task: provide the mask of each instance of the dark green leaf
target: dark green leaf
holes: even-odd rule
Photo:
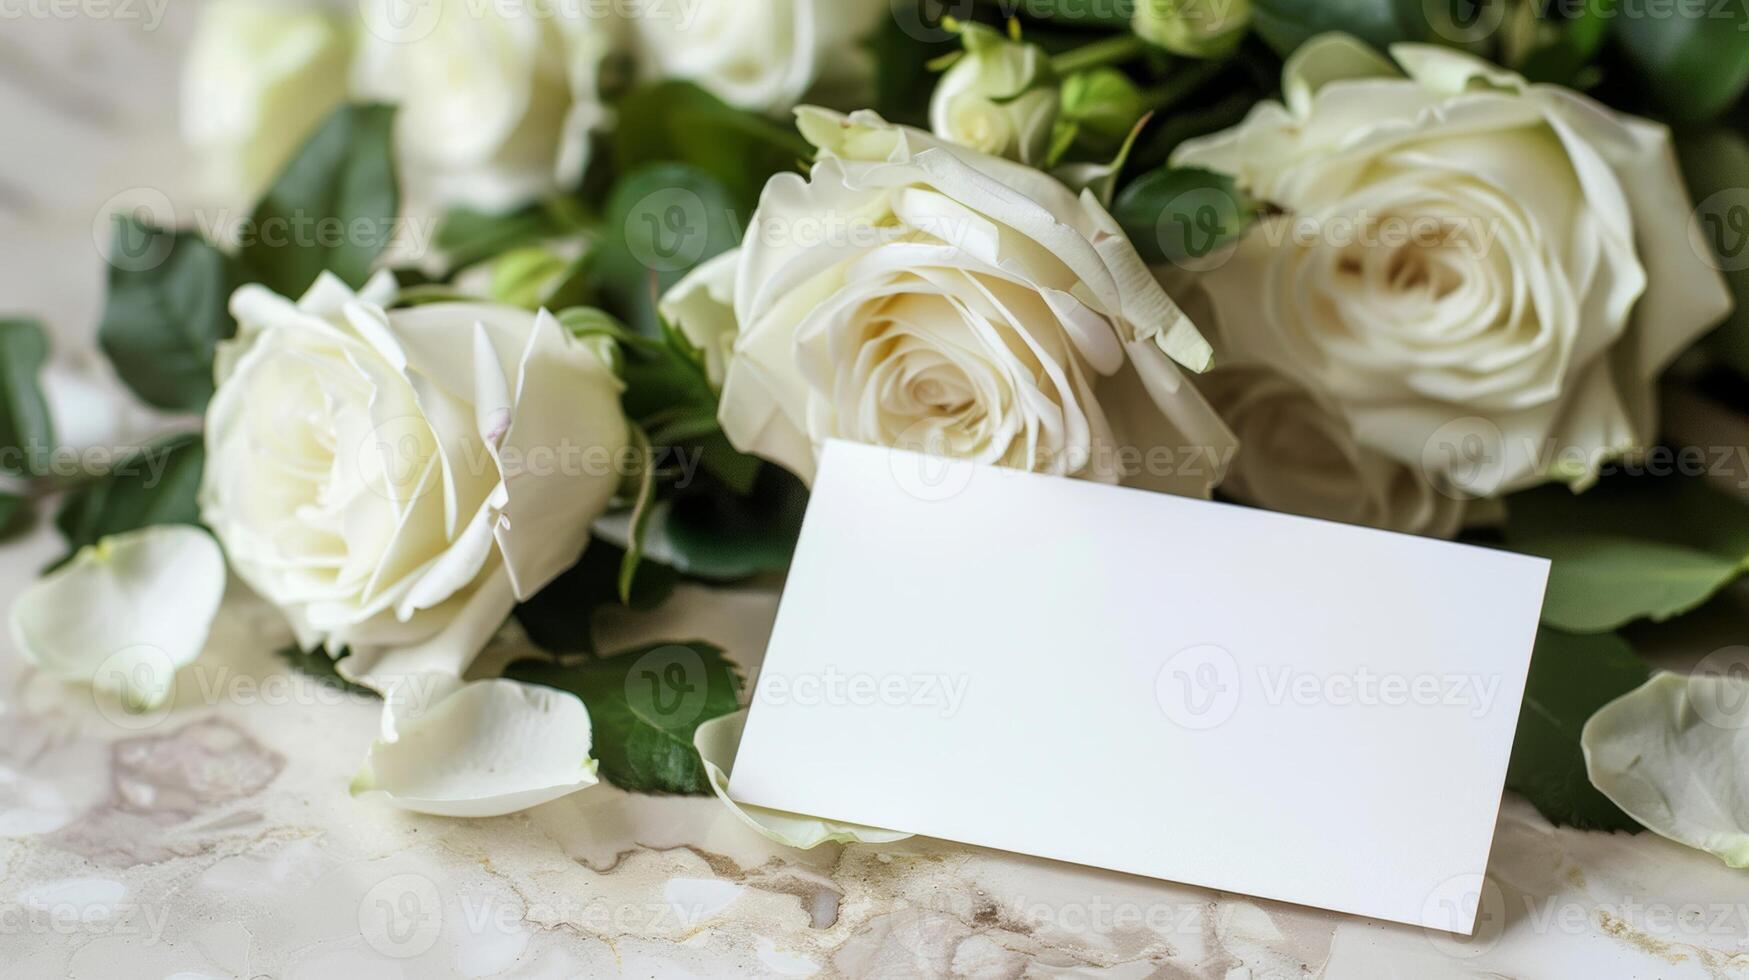
[[[593,731],[593,753],[599,761],[602,777],[627,791],[696,794],[711,792],[700,760],[692,744],[693,732],[701,722],[736,711],[742,679],[718,647],[699,641],[681,643],[660,643],[573,665],[528,659],[509,664],[504,676],[520,681],[546,685],[576,694],[588,707]]]
[[[534,644],[553,653],[596,653],[592,624],[597,610],[618,601],[618,579],[626,551],[610,542],[593,538],[578,562],[531,598],[515,607],[514,614]],[[628,605],[635,609],[650,609],[662,604],[672,591],[679,575],[672,569],[653,562],[643,562],[638,565]]]
[[[1423,0],[1252,0],[1252,25],[1257,34],[1285,58],[1309,38],[1330,31],[1347,32],[1380,49],[1397,42],[1426,40],[1431,32]]]
[[[287,297],[298,298],[323,271],[329,271],[353,287],[361,286],[371,273],[372,263],[392,239],[400,196],[391,153],[392,106],[347,105],[336,110],[308,140],[257,205],[243,238],[240,257],[250,277]]]
[[[376,691],[346,680],[339,672],[336,664],[348,654],[343,652],[340,658],[332,657],[322,648],[306,651],[295,645],[279,649],[275,652],[292,669],[334,689],[367,698],[380,698]]]
[[[1737,101],[1749,83],[1749,9],[1740,3],[1707,3],[1703,10],[1680,4],[1654,17],[1643,11],[1640,16],[1615,16],[1613,35],[1645,77],[1646,87],[1677,122],[1705,122],[1723,113]]]
[[[1713,251],[1715,266],[1724,272],[1736,302],[1732,314],[1704,341],[1708,350],[1744,377],[1749,377],[1749,143],[1737,132],[1722,128],[1687,137],[1680,142],[1678,155],[1691,195],[1697,204],[1696,222]]]
[[[796,477],[777,466],[761,466],[750,494],[738,496],[705,488],[703,492],[685,493],[675,498],[662,516],[660,531],[675,567],[687,575],[716,580],[732,580],[787,568],[795,548],[807,502],[807,490]]]
[[[226,306],[238,279],[230,259],[193,232],[166,231],[143,224],[133,217],[118,215],[110,265],[108,296],[97,339],[123,381],[145,402],[172,411],[197,412],[204,408],[213,391],[213,354],[216,343],[232,335],[236,328]]]
[[[1658,622],[1697,607],[1749,567],[1749,504],[1713,489],[1698,477],[1621,476],[1607,479],[1577,497],[1561,486],[1548,486],[1509,497],[1506,541],[1515,550],[1541,555],[1553,561],[1542,621],[1574,633],[1608,632],[1642,617]]]
[[[0,542],[10,539],[28,527],[31,508],[28,498],[6,491],[0,491]]]
[[[607,207],[599,260],[595,266],[596,285],[604,306],[638,332],[651,338],[661,335],[656,300],[698,263],[740,244],[745,228],[743,216],[751,211],[741,208],[720,182],[705,171],[685,164],[656,164],[628,174],[616,183]]]
[[[1195,168],[1161,168],[1142,175],[1124,188],[1114,201],[1113,214],[1144,259],[1152,263],[1169,262],[1194,266],[1194,262],[1242,234],[1256,216],[1256,205],[1237,189],[1230,177]]]
[[[935,58],[962,50],[957,34],[940,27],[939,20],[926,17],[925,3],[894,4],[893,16],[881,18],[879,25],[866,42],[875,66],[875,96],[873,107],[888,122],[928,128],[927,109],[931,92],[938,76],[929,66]],[[938,6],[936,11],[945,12],[945,8]]]
[[[1583,725],[1599,707],[1643,683],[1650,675],[1649,668],[1620,637],[1609,634],[1578,636],[1543,627],[1537,639],[1507,775],[1507,787],[1526,797],[1545,817],[1557,824],[1593,830],[1640,830],[1639,825],[1590,785],[1579,741]]]
[[[776,173],[795,169],[798,160],[811,156],[813,150],[790,125],[731,107],[689,82],[669,81],[635,90],[622,101],[618,114],[629,123],[615,130],[613,154],[617,171],[623,175],[656,163],[672,162],[689,165],[716,180],[743,213],[751,213],[768,178]]]
[[[199,434],[177,435],[142,447],[118,462],[108,473],[66,495],[54,519],[71,552],[113,534],[157,524],[200,524],[197,497],[204,461],[204,447]]]
[[[40,370],[48,354],[47,340],[39,322],[26,319],[0,319],[0,473],[40,473],[46,466],[48,455],[54,448],[54,432],[48,407],[40,385]]]

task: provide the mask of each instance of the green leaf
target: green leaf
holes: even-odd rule
[[[380,698],[379,694],[371,689],[347,680],[337,670],[338,661],[349,655],[343,651],[340,657],[332,657],[322,649],[306,651],[295,645],[277,649],[276,654],[293,670],[334,689],[367,698]]]
[[[1163,167],[1142,175],[1124,188],[1113,203],[1113,214],[1143,258],[1151,263],[1169,262],[1191,264],[1242,234],[1257,215],[1256,205],[1237,189],[1231,177],[1200,169]]]
[[[618,180],[608,200],[599,257],[593,275],[604,306],[642,335],[655,338],[662,333],[656,307],[658,298],[698,263],[740,244],[750,206],[744,209],[716,178],[706,171],[686,164],[664,163],[640,168]]]
[[[1664,16],[1619,16],[1614,19],[1614,37],[1645,77],[1645,87],[1676,122],[1695,123],[1713,119],[1734,105],[1749,84],[1749,10],[1741,3],[1710,3],[1701,14],[1685,16],[1686,9],[1666,10]]]
[[[563,234],[566,229],[550,209],[535,204],[509,213],[495,214],[456,207],[445,214],[433,241],[455,267],[465,267],[519,247],[535,245],[548,238]]]
[[[1527,798],[1549,821],[1582,829],[1639,831],[1640,827],[1589,783],[1579,737],[1586,721],[1598,708],[1646,681],[1651,670],[1620,637],[1609,634],[1579,636],[1544,627],[1537,636],[1505,785]]]
[[[163,230],[144,224],[130,216],[116,216],[107,296],[97,340],[123,381],[145,402],[165,410],[201,412],[213,393],[213,353],[216,344],[236,331],[226,305],[237,284],[236,270],[226,255],[194,233]]]
[[[0,543],[15,536],[28,526],[28,517],[31,512],[28,498],[8,491],[0,491]]]
[[[658,643],[570,666],[530,658],[509,664],[504,676],[575,693],[588,708],[593,730],[593,748],[603,778],[628,791],[699,795],[711,792],[706,774],[692,742],[694,731],[701,722],[736,711],[742,678],[720,649],[703,641]]]
[[[1553,560],[1543,614],[1544,623],[1575,633],[1607,632],[1644,617],[1659,622],[1697,607],[1749,568],[1749,505],[1710,487],[1698,477],[1622,476],[1605,480],[1578,496],[1560,486],[1548,486],[1509,497],[1506,542],[1513,549]]]
[[[728,581],[786,569],[794,552],[808,498],[807,490],[795,476],[776,466],[760,466],[750,494],[740,496],[714,491],[708,487],[676,497],[662,515],[660,531],[670,561],[685,574],[707,579]]]
[[[1309,38],[1330,31],[1347,32],[1380,49],[1397,42],[1426,40],[1429,30],[1423,0],[1252,0],[1252,24],[1255,31],[1284,58]]]
[[[40,385],[40,370],[48,355],[48,344],[40,323],[27,319],[0,319],[0,472],[39,473],[46,467],[48,456],[54,448],[54,432],[48,407]],[[7,523],[0,518],[0,528]]]
[[[719,183],[742,212],[751,213],[770,175],[795,169],[798,160],[812,156],[812,149],[791,126],[729,106],[690,82],[667,81],[632,91],[619,105],[619,117],[634,124],[619,126],[614,135],[613,154],[617,172],[626,174],[655,163],[673,162],[702,171]]]
[[[344,106],[334,111],[301,148],[256,207],[242,242],[240,258],[251,278],[288,297],[300,297],[322,271],[329,271],[356,289],[368,278],[374,261],[392,239],[400,197],[391,152],[393,106],[362,104]]]
[[[1740,133],[1721,128],[1689,136],[1679,141],[1678,156],[1692,197],[1697,204],[1696,222],[1714,252],[1715,266],[1724,272],[1736,303],[1731,315],[1703,341],[1707,350],[1745,377],[1749,377],[1749,185],[1749,144]]]
[[[595,537],[577,563],[534,596],[517,606],[513,613],[534,644],[553,653],[597,653],[592,627],[595,615],[602,607],[619,602],[618,580],[626,551],[612,543]],[[653,609],[667,599],[679,577],[674,570],[654,562],[639,563],[627,604],[632,609]]]
[[[197,497],[204,461],[204,446],[198,433],[187,433],[163,439],[139,449],[121,460],[104,475],[66,495],[54,519],[71,553],[108,535],[156,524],[200,524]]]

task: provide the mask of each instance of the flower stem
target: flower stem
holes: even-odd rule
[[[1147,45],[1140,37],[1130,33],[1116,35],[1057,55],[1051,59],[1051,69],[1060,76],[1091,68],[1121,62],[1137,56],[1146,51]]]
[[[1156,111],[1171,107],[1195,91],[1227,67],[1222,61],[1196,61],[1176,71],[1163,82],[1142,91],[1143,103]]]

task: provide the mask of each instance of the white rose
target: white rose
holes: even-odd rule
[[[1173,163],[1231,174],[1248,193],[1280,210],[1247,233],[1227,262],[1204,276],[1234,357],[1271,366],[1318,393],[1346,418],[1359,444],[1426,471],[1439,485],[1484,496],[1556,478],[1583,489],[1607,457],[1647,445],[1656,435],[1655,381],[1666,364],[1730,309],[1725,285],[1689,229],[1691,211],[1664,127],[1616,113],[1566,89],[1536,84],[1450,49],[1409,45],[1392,50],[1408,76],[1349,37],[1325,36],[1303,45],[1283,72],[1288,106],[1263,102],[1235,129],[1184,144]]]
[[[259,0],[218,0],[204,7],[184,64],[181,94],[181,130],[201,169],[199,186],[220,200],[247,203],[265,188],[324,117],[345,100],[350,43],[339,22],[323,12]]]
[[[1359,445],[1345,419],[1323,400],[1288,377],[1263,366],[1225,363],[1199,378],[1197,384],[1238,437],[1240,445],[1222,484],[1222,492],[1241,502],[1278,511],[1429,536],[1452,537],[1463,525],[1465,501],[1437,490],[1416,468]]]
[[[607,121],[597,84],[604,59],[615,49],[620,26],[616,20],[570,3],[522,0],[481,4],[466,0],[434,0],[408,8],[405,0],[363,0],[364,29],[352,80],[358,96],[397,104],[396,141],[402,175],[415,207],[459,205],[499,212],[576,184],[586,163],[587,133]]]
[[[1048,151],[1060,93],[1052,82],[1048,56],[1038,46],[1011,40],[983,24],[967,24],[960,35],[966,51],[942,76],[932,94],[929,109],[930,127],[934,134],[949,142],[982,152],[1030,163],[1041,161]]]
[[[296,304],[257,285],[243,286],[230,301],[240,335],[220,348],[217,391],[207,411],[207,459],[201,495],[203,521],[216,532],[238,576],[285,612],[303,645],[352,650],[341,669],[380,688],[411,674],[459,675],[513,608],[574,562],[587,542],[589,525],[614,495],[627,426],[619,405],[620,384],[598,349],[571,337],[550,314],[500,306],[444,303],[385,311],[396,285],[385,272],[356,294],[326,274]]]
[[[701,351],[708,380],[713,388],[720,389],[725,379],[736,333],[733,305],[733,290],[739,264],[739,252],[733,250],[718,255],[702,263],[662,296],[658,309],[664,319],[678,328],[687,341]]]
[[[639,59],[647,76],[691,81],[733,106],[757,112],[784,113],[817,90],[865,87],[872,74],[873,59],[860,43],[890,9],[887,0],[692,0],[686,3],[650,3],[633,18]]]
[[[889,125],[868,111],[848,117],[806,107],[798,113],[801,131],[822,152],[809,177],[780,173],[767,184],[738,256],[732,301],[733,342],[718,412],[724,431],[737,448],[768,458],[811,480],[817,449],[829,438],[912,447],[1026,469],[1206,494],[1232,442],[1231,435],[1179,370],[1206,368],[1210,348],[1164,293],[1115,223],[1090,194],[1076,195],[1042,172],[947,144],[922,131]],[[709,303],[689,310],[671,301],[683,331],[722,330],[730,311]]]

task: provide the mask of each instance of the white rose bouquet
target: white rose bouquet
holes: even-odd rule
[[[286,663],[383,705],[382,729],[350,789],[407,809],[462,816],[511,812],[605,781],[635,792],[716,794],[751,828],[793,846],[894,835],[738,806],[725,795],[745,685],[732,657],[706,640],[598,650],[594,614],[607,604],[661,611],[677,582],[733,582],[786,571],[822,443],[838,438],[1543,554],[1555,562],[1509,784],[1561,824],[1654,831],[1742,862],[1741,739],[1694,731],[1693,717],[1747,685],[1725,665],[1694,685],[1657,678],[1629,646],[1708,618],[1748,563],[1749,147],[1740,128],[1749,46],[1740,17],[1603,17],[1596,4],[1477,18],[1442,0],[1392,9],[1297,0],[1144,0],[1103,11],[1082,4],[952,5],[896,0],[376,2],[335,13],[260,0],[208,5],[193,36],[181,98],[193,201],[255,202],[241,220],[174,222],[138,209],[117,216],[99,345],[139,399],[189,424],[67,484],[51,462],[85,427],[40,380],[47,344],[33,321],[0,321],[0,518],[51,502],[68,554],[11,607],[14,643],[45,672],[86,683],[122,717],[178,710],[220,609],[260,600],[286,625]]]

